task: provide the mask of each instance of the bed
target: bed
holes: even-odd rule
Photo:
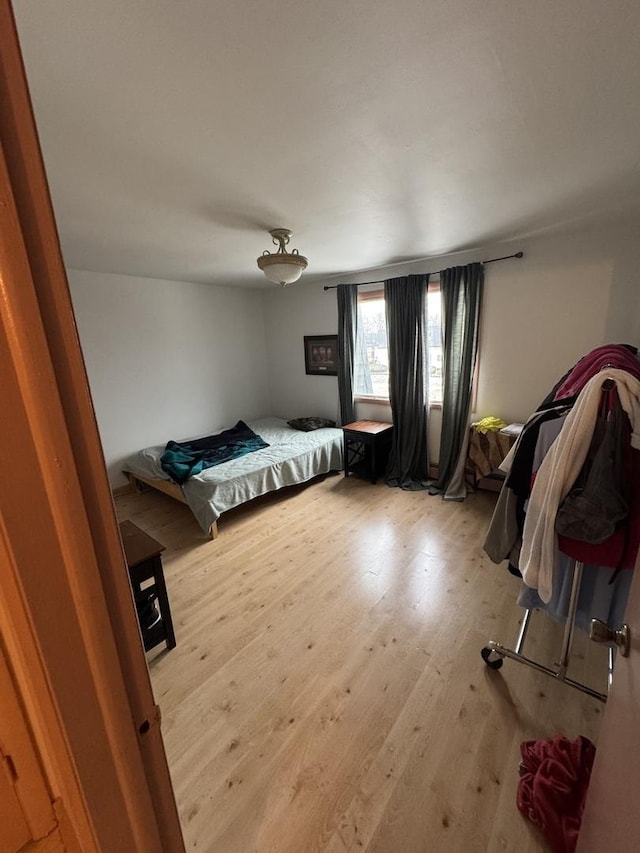
[[[248,422],[251,429],[265,440],[269,446],[205,470],[187,480],[182,487],[170,479],[160,466],[160,460],[165,448],[165,444],[146,448],[128,458],[122,466],[133,488],[140,489],[142,484],[152,487],[188,505],[205,533],[215,539],[218,533],[217,522],[223,513],[248,501],[284,487],[306,482],[319,475],[343,469],[343,434],[341,429],[322,428],[307,432],[292,429],[284,419],[271,417]]]

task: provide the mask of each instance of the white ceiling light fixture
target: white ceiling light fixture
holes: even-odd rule
[[[277,252],[264,251],[257,261],[258,266],[269,280],[282,286],[296,282],[301,276],[308,264],[307,258],[300,255],[296,248],[289,253],[286,248],[290,240],[292,232],[287,229],[279,228],[270,231],[274,245],[278,246]]]

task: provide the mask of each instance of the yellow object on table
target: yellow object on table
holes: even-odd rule
[[[498,431],[507,426],[506,422],[500,418],[492,416],[488,416],[471,425],[473,426],[477,432],[484,434],[491,431]]]

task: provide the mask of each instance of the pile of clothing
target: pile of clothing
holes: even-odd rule
[[[585,801],[596,751],[594,744],[588,739],[581,736],[572,741],[562,735],[549,739],[524,742],[521,746],[520,782],[518,786],[517,801],[518,809],[542,831],[553,853],[572,853],[576,849]]]
[[[483,545],[487,555],[497,564],[508,558],[510,571],[522,577],[526,585],[536,596],[524,595],[519,603],[528,608],[552,604],[552,614],[562,618],[563,607],[555,608],[554,594],[567,587],[562,576],[575,559],[588,566],[609,568],[606,584],[623,569],[633,568],[640,543],[640,363],[635,346],[609,344],[592,350],[562,377],[526,423],[522,433],[503,464],[508,473]],[[586,613],[583,605],[584,625],[590,617],[607,618],[610,612]]]

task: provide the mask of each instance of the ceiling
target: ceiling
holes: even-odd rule
[[[267,230],[278,226],[293,229],[293,245],[310,259],[303,281],[488,244],[588,219],[608,218],[640,210],[640,4],[633,0],[359,0],[59,0],[13,0],[66,262],[76,268],[226,285],[261,286],[265,281],[255,258],[271,245]]]

